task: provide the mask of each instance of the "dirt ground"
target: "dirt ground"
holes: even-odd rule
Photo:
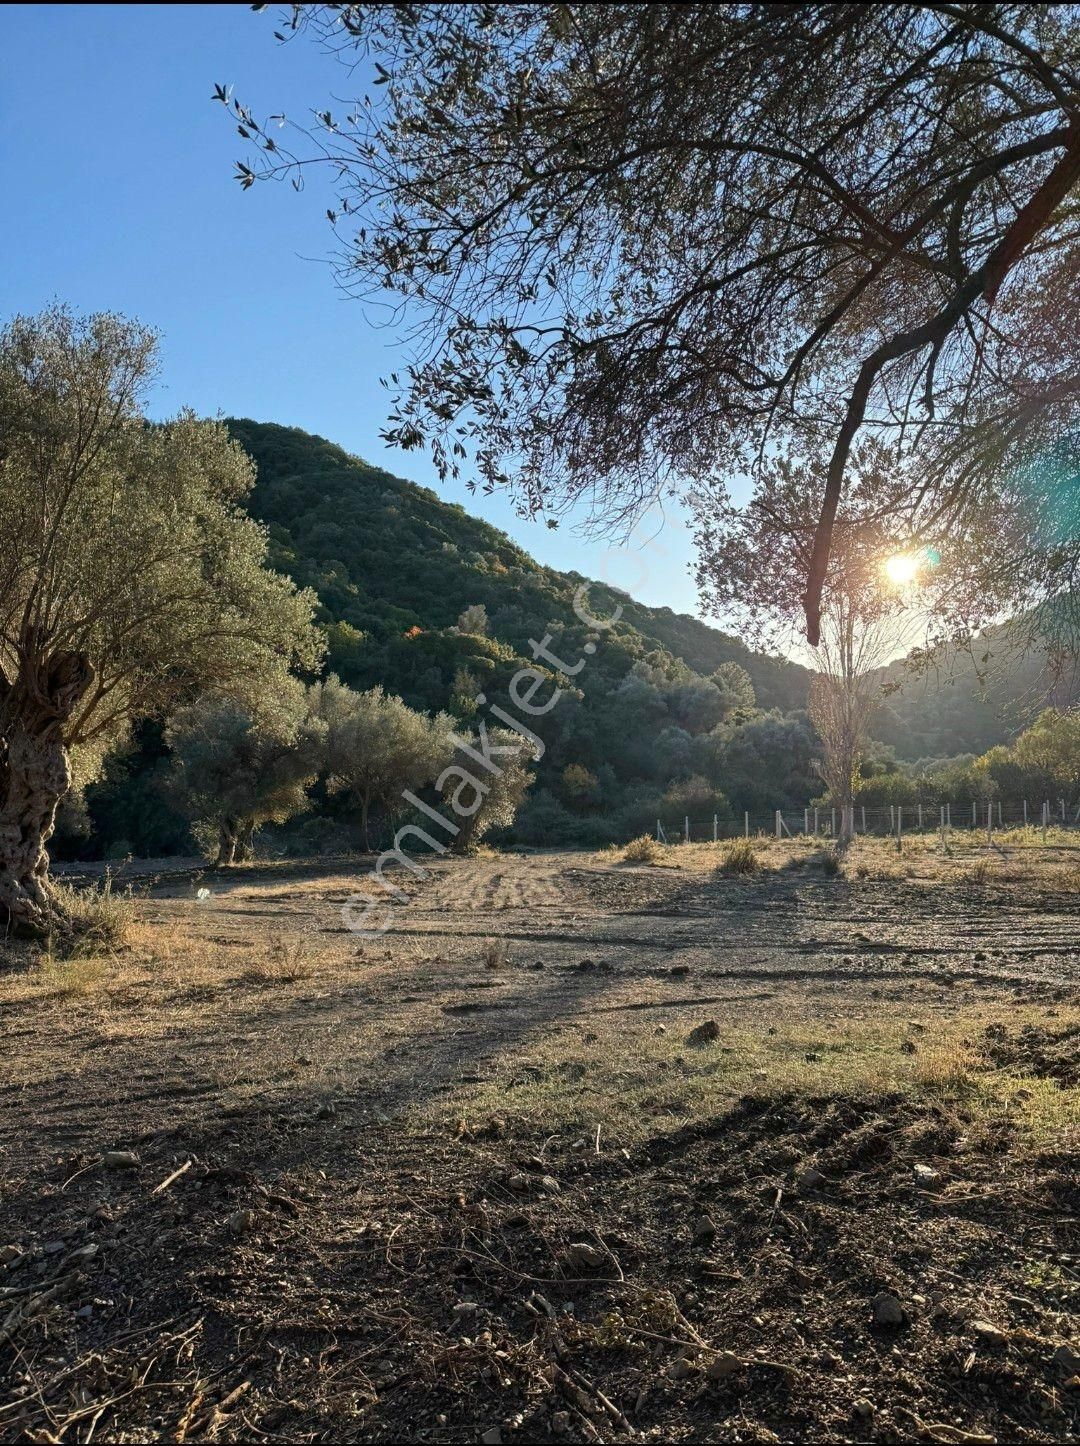
[[[1080,1119],[1080,930],[1076,854],[962,853],[948,862],[864,843],[835,872],[820,849],[762,845],[765,870],[746,878],[719,873],[715,847],[671,849],[653,866],[579,852],[439,860],[380,940],[361,940],[342,926],[340,907],[364,874],[363,864],[258,864],[225,875],[173,869],[139,882],[131,944],[115,956],[11,961],[0,982],[5,1067],[0,1095],[0,1439],[40,1441],[1062,1441],[1075,1439],[1080,1415],[1076,1140]]]

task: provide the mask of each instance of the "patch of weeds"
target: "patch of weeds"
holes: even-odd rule
[[[489,939],[484,943],[482,951],[482,958],[485,968],[494,971],[504,969],[508,962],[508,946],[505,940],[499,939]]]
[[[661,856],[661,845],[648,834],[643,834],[626,845],[622,853],[623,861],[633,863],[657,863]]]
[[[294,983],[311,978],[316,971],[306,941],[302,939],[288,941],[279,937],[272,940],[265,953],[250,965],[245,974],[246,978],[271,983]]]
[[[721,872],[738,875],[748,876],[758,873],[763,867],[762,861],[752,841],[745,837],[734,841],[725,848],[718,867]]]
[[[85,958],[95,953],[114,953],[128,944],[135,917],[135,902],[129,889],[119,890],[114,888],[111,875],[107,874],[100,888],[78,889],[54,880],[52,891],[59,907],[70,921],[71,937],[70,948],[63,952]],[[50,954],[59,947],[59,941],[51,941]]]
[[[43,995],[47,998],[62,1000],[86,997],[100,987],[105,977],[105,964],[101,957],[90,954],[76,952],[60,958],[50,950],[42,956],[38,973],[38,977]]]

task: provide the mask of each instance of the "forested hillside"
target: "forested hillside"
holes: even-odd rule
[[[453,668],[465,660],[485,670],[511,647],[516,656],[531,654],[527,643],[553,624],[584,633],[573,613],[572,598],[583,578],[541,566],[500,531],[426,489],[364,463],[332,443],[297,429],[246,420],[229,420],[229,429],[258,464],[258,480],[249,509],[271,528],[273,565],[318,592],[330,627],[330,667],[357,687],[382,683],[417,707],[445,706]],[[724,663],[735,662],[747,670],[760,708],[789,710],[806,706],[808,673],[796,664],[749,650],[740,640],[667,608],[652,609],[601,583],[591,583],[589,595],[598,614],[624,605],[612,655],[597,670],[622,673],[626,663],[659,648],[706,678]],[[489,647],[454,631],[463,609],[483,604],[488,616]]]
[[[231,419],[227,427],[257,463],[257,482],[247,507],[269,529],[271,566],[318,594],[317,619],[328,640],[327,670],[358,691],[381,687],[426,714],[449,713],[463,732],[475,721],[477,693],[504,702],[511,678],[522,666],[537,666],[530,640],[544,641],[566,661],[580,659],[591,633],[573,611],[574,594],[585,578],[542,566],[498,530],[428,490],[364,463],[325,439],[275,424]],[[604,617],[621,604],[623,614],[539,729],[546,749],[514,835],[530,843],[604,843],[653,829],[656,821],[769,814],[776,806],[800,808],[824,789],[815,765],[819,744],[806,714],[809,672],[793,662],[750,650],[740,639],[666,608],[649,608],[608,585],[589,583],[589,607]],[[883,697],[871,730],[880,744],[867,764],[868,788],[881,792],[880,769],[895,769],[888,756],[912,761],[983,752],[1017,733],[1047,694],[1040,659],[1029,658],[981,698],[977,663],[961,658],[952,668],[918,679],[897,662],[882,674]],[[170,757],[159,722],[138,729],[132,747],[109,760],[103,778],[87,790],[88,815],[65,818],[61,846],[78,851],[155,854],[193,846],[186,824],[170,805]],[[354,807],[319,788],[306,814],[290,826],[299,848],[331,848],[353,844]],[[886,791],[900,788],[899,776],[889,775]],[[963,786],[982,788],[974,774]]]

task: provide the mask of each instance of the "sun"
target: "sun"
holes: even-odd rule
[[[922,559],[917,556],[910,554],[896,554],[886,559],[883,564],[885,575],[892,584],[899,587],[905,586],[913,581],[919,571]]]

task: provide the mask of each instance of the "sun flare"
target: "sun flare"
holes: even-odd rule
[[[921,560],[918,556],[907,554],[896,554],[886,559],[883,565],[885,574],[891,584],[898,586],[904,586],[913,581],[919,571]]]

